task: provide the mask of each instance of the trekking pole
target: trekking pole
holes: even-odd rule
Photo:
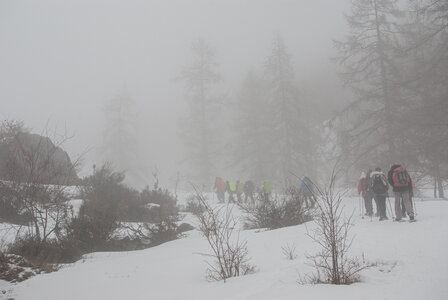
[[[389,195],[387,195],[388,202],[391,215],[393,221],[394,219],[395,221],[395,218],[392,208],[390,201]]]
[[[417,216],[417,211],[416,206],[414,201],[414,197],[412,196],[410,196],[411,202],[412,208],[413,206],[414,216]]]

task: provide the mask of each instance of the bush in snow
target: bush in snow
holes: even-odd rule
[[[139,196],[141,203],[146,207],[144,208],[149,208],[149,219],[145,220],[153,223],[157,223],[165,221],[170,217],[177,216],[179,211],[176,198],[167,190],[160,187],[156,181],[152,190],[147,187],[141,191]]]
[[[178,211],[175,198],[166,190],[160,188],[156,182],[152,191],[147,187],[140,192],[127,186],[123,183],[124,177],[123,173],[113,171],[110,166],[104,165],[91,176],[84,179],[81,191],[81,197],[86,200],[80,209],[79,216],[73,220],[67,227],[67,231],[70,238],[77,242],[80,247],[84,252],[110,250],[131,250],[161,243],[178,237],[177,229]],[[116,231],[121,229],[127,232],[127,236],[117,236]],[[135,240],[145,240],[144,244],[136,245]],[[134,222],[131,226],[128,222]]]
[[[205,209],[201,204],[199,200],[196,195],[192,195],[188,197],[187,202],[185,209],[186,212],[189,212],[195,215],[197,215],[199,214]],[[206,200],[205,197],[204,199]]]
[[[282,247],[282,251],[287,260],[293,260],[297,258],[296,248],[295,244],[286,244],[286,245]]]
[[[0,221],[11,223],[24,225],[28,223],[32,218],[29,214],[25,209],[24,204],[21,200],[21,198],[11,186],[9,183],[0,182]]]
[[[0,252],[0,280],[3,280],[14,283],[23,281],[37,274],[44,273],[48,273],[57,270],[57,267],[48,265],[45,268],[37,266],[22,257],[18,255],[12,254],[5,254]]]
[[[54,264],[69,262],[73,262],[80,258],[83,253],[78,249],[77,245],[66,239],[48,239],[44,241],[39,240],[35,237],[31,236],[24,236],[26,237],[17,238],[13,243],[8,246],[7,251],[10,254],[18,255],[24,258],[28,261],[37,266],[44,268],[50,267]]]
[[[210,280],[225,280],[228,278],[249,274],[255,271],[255,267],[249,263],[247,245],[246,241],[241,241],[237,229],[237,220],[233,217],[232,210],[232,206],[228,205],[224,207],[216,208],[212,208],[207,202],[203,196],[198,193],[197,200],[202,210],[196,214],[200,224],[199,229],[202,234],[206,239],[213,253],[205,256],[213,257],[214,261],[208,264],[207,277]]]
[[[245,227],[249,229],[262,228],[274,229],[301,224],[308,221],[313,220],[309,209],[304,208],[303,199],[295,189],[292,188],[287,190],[285,194],[267,199],[262,194],[258,194],[256,204],[254,205],[240,203],[238,204],[240,208],[245,214]]]
[[[317,209],[317,214],[314,219],[317,226],[313,233],[307,233],[315,242],[321,246],[321,250],[317,254],[307,257],[316,271],[314,274],[307,275],[303,281],[313,283],[345,284],[349,284],[360,281],[359,272],[366,267],[359,258],[348,258],[348,251],[352,243],[353,239],[349,237],[349,230],[352,225],[351,221],[352,215],[346,218],[343,214],[342,195],[340,192],[335,192],[336,175],[333,171],[329,187],[323,190],[316,187],[318,199],[316,203]]]

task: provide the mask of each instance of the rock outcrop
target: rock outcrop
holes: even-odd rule
[[[73,164],[70,159],[69,155],[62,149],[58,147],[47,137],[36,134],[21,132],[14,136],[0,140],[0,179],[5,180],[12,180],[24,182],[30,182],[46,184],[52,184],[71,185],[76,184],[79,180]]]

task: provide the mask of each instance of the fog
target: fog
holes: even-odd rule
[[[343,37],[348,28],[343,15],[349,8],[349,0],[239,1],[212,1],[208,0],[182,1],[9,1],[0,0],[0,119],[22,120],[33,132],[40,133],[46,126],[74,136],[63,146],[73,158],[83,153],[84,159],[82,174],[90,173],[92,164],[100,164],[102,159],[101,145],[106,120],[104,111],[107,101],[124,94],[132,99],[139,124],[139,139],[142,162],[151,172],[157,168],[162,181],[170,185],[178,172],[184,172],[190,168],[185,162],[183,142],[179,137],[179,120],[184,114],[186,106],[184,98],[185,84],[177,80],[182,69],[191,62],[191,42],[204,38],[216,51],[217,68],[224,79],[217,88],[227,101],[232,101],[249,69],[253,68],[261,72],[272,47],[273,38],[280,34],[291,56],[298,87],[311,92],[327,113],[341,108],[352,95],[344,89],[337,76],[337,66],[329,59],[335,55],[332,39]]]
[[[141,125],[141,142],[144,146],[144,155],[147,165],[162,172],[162,177],[180,170],[183,157],[177,120],[184,110],[183,85],[175,80],[184,65],[189,62],[191,42],[199,38],[205,39],[215,48],[220,71],[224,79],[220,88],[230,97],[249,68],[263,64],[270,50],[273,37],[278,33],[283,37],[293,58],[298,82],[304,86],[312,86],[312,82],[329,82],[330,92],[321,96],[337,107],[335,93],[343,93],[337,81],[335,67],[330,61],[330,56],[334,54],[331,39],[338,36],[345,26],[343,16],[344,2],[326,1],[100,1],[61,1],[22,2],[2,1],[0,13],[0,43],[2,47],[0,59],[0,97],[2,118],[23,120],[33,131],[40,132],[46,125],[68,131],[73,137],[65,146],[72,156],[84,153],[86,168],[99,159],[98,146],[104,126],[104,102],[123,93],[133,98]]]

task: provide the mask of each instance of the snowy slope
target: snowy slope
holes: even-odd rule
[[[197,253],[208,253],[208,246],[198,232],[192,231],[188,237],[145,250],[132,252],[98,253],[88,255],[85,260],[67,266],[55,273],[40,275],[12,287],[15,299],[52,300],[67,299],[149,299],[166,300],[190,299],[195,300],[208,299],[257,299],[342,299],[346,300],[375,299],[407,300],[414,299],[448,299],[448,201],[426,201],[417,203],[418,222],[412,223],[378,222],[375,218],[371,223],[370,218],[360,219],[356,198],[346,198],[345,202],[347,211],[356,211],[355,224],[351,232],[357,236],[352,248],[352,255],[364,256],[367,261],[379,264],[362,272],[362,282],[350,286],[302,285],[297,282],[301,276],[312,270],[306,263],[305,253],[313,254],[318,249],[305,233],[313,228],[313,223],[270,231],[244,231],[242,235],[247,239],[252,263],[258,267],[258,272],[251,275],[230,279],[226,283],[205,281],[206,258]],[[285,259],[281,247],[295,242],[298,258],[292,261]],[[0,295],[0,299],[6,299],[6,295]]]

